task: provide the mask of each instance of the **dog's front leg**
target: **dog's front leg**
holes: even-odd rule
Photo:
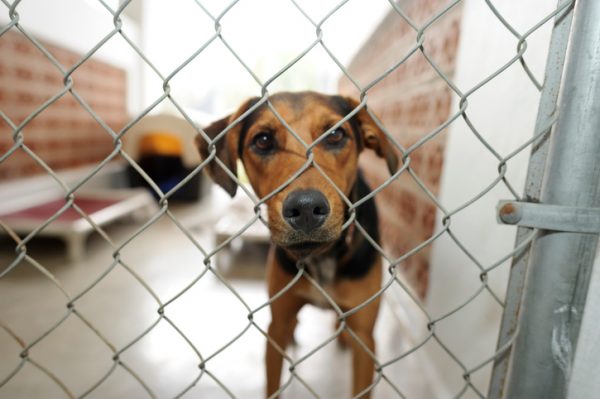
[[[353,339],[352,341],[353,359],[353,397],[355,397],[373,383],[374,364],[373,359],[369,353],[364,350],[364,348]],[[371,353],[374,353],[375,349],[375,343],[371,332],[358,330],[354,332]],[[359,397],[362,399],[366,399],[370,398],[370,392],[368,392]]]
[[[288,345],[292,343],[295,329],[297,322],[296,315],[304,303],[297,298],[292,294],[288,292],[271,304],[271,309],[272,319],[268,329],[268,335],[272,341],[267,341],[266,358],[267,384],[267,397],[271,397],[279,390],[283,361],[283,353]]]
[[[373,382],[373,378],[375,367],[374,355],[375,353],[375,342],[373,336],[374,327],[379,305],[379,299],[376,300],[355,314],[349,317],[348,321],[348,326],[354,334],[350,334],[349,342],[351,346],[353,357],[352,361],[353,371],[353,397],[355,397],[369,387]],[[359,397],[362,399],[366,399],[370,398],[370,390]]]
[[[267,331],[269,338],[266,345],[266,356],[267,398],[276,397],[276,394],[279,389],[282,369],[284,352],[287,346],[292,343],[295,329],[297,322],[296,315],[306,302],[295,293],[296,286],[288,287],[293,277],[293,276],[285,272],[278,263],[272,251],[271,250],[267,266],[267,280],[270,299],[275,298],[270,304],[271,316],[271,322]],[[281,295],[282,290],[288,290],[285,292]]]

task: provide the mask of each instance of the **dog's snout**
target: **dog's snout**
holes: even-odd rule
[[[293,192],[288,195],[283,204],[282,214],[287,223],[296,230],[300,230],[307,234],[323,224],[329,214],[330,210],[329,204],[325,196],[319,191],[312,189],[307,190],[298,190]]]

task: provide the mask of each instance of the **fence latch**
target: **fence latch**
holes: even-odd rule
[[[505,200],[501,200],[498,205],[498,211],[497,216],[500,223],[547,230],[578,233],[600,233],[600,208],[585,208],[515,201]]]

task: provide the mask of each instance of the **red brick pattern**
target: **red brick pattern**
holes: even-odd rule
[[[388,130],[404,148],[408,148],[448,119],[452,97],[451,90],[430,65],[421,52],[417,50],[405,63],[368,91],[368,105],[380,118]],[[429,238],[433,233],[436,209],[434,204],[410,177],[405,173],[377,196],[384,248],[394,257],[399,257]],[[368,84],[397,62],[415,46],[417,37],[414,31],[395,11],[391,11],[357,54],[349,66],[349,72],[358,83],[363,86]],[[425,30],[424,50],[444,73],[452,78],[460,32],[460,20],[463,10],[458,5]],[[438,194],[445,142],[445,130],[438,136],[413,152],[410,157],[410,166],[432,193]],[[404,264],[405,275],[422,298],[427,291],[430,245],[408,259]],[[409,0],[400,2],[402,8],[420,27],[449,4],[447,0]],[[372,154],[363,154],[361,164],[372,187],[382,184],[389,177],[385,165]],[[345,76],[339,83],[339,92],[357,97],[358,91]]]
[[[68,91],[64,96],[50,106],[27,124],[22,132],[25,144],[50,166],[54,171],[100,162],[114,149],[111,137],[85,110]],[[17,126],[46,101],[63,89],[63,77],[56,67],[28,40],[19,33],[12,31],[0,36],[0,110]],[[124,126],[126,119],[126,72],[121,69],[92,58],[79,67],[72,75],[75,90],[108,126],[117,131]],[[0,181],[46,172],[20,148],[0,165]],[[66,71],[77,63],[81,56],[65,49],[42,41],[42,45],[55,57]],[[7,123],[0,118],[0,155],[5,153],[14,145],[12,130]]]

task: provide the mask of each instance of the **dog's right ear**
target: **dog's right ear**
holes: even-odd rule
[[[354,118],[359,124],[363,140],[365,147],[369,148],[375,151],[377,155],[386,161],[390,175],[394,175],[397,171],[399,162],[398,157],[391,142],[390,142],[385,134],[370,115],[365,106],[358,111],[355,115]],[[359,107],[360,101],[350,97],[344,97],[344,99],[349,106],[353,109]]]
[[[243,123],[241,120],[237,125],[233,126],[216,144],[216,156],[229,170],[233,175],[237,177],[237,163],[238,157],[237,150]],[[253,98],[244,102],[234,113],[216,121],[203,129],[207,136],[212,140],[217,136],[234,121],[256,103],[257,99]],[[232,198],[236,194],[238,184],[230,177],[214,159],[205,166],[205,168],[208,174],[214,182],[221,186]],[[209,144],[199,133],[196,137],[196,143],[203,161],[210,156]]]

